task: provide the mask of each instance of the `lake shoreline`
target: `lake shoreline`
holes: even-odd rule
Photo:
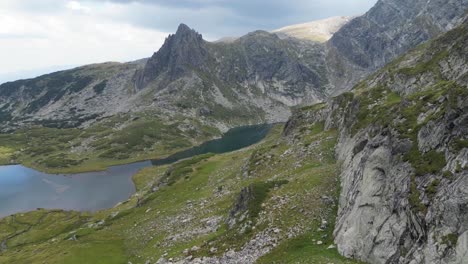
[[[109,160],[102,160],[95,164],[89,164],[85,166],[76,165],[72,167],[60,168],[52,168],[48,167],[38,166],[32,163],[26,162],[4,163],[0,163],[0,166],[20,165],[25,167],[45,173],[49,174],[58,175],[68,175],[84,173],[100,172],[105,171],[111,167],[126,165],[147,161],[151,161],[164,160],[169,158],[179,153],[188,151],[192,149],[197,148],[209,142],[215,141],[223,138],[227,134],[231,131],[242,128],[256,127],[263,126],[269,126],[270,130],[273,126],[282,124],[284,123],[260,123],[262,124],[257,124],[234,127],[230,129],[221,135],[200,143],[200,144],[189,147],[190,148],[176,149],[172,152],[163,156],[148,155],[130,159],[115,160],[117,159]]]
[[[121,202],[126,201],[137,192],[137,188],[134,176],[143,169],[148,167],[168,165],[181,160],[208,153],[220,154],[235,151],[256,144],[266,137],[275,125],[269,124],[238,127],[227,132],[219,139],[211,140],[197,146],[181,151],[162,159],[152,160],[133,161],[129,163],[109,166],[105,170],[74,173],[49,173],[37,170],[29,166],[20,164],[0,166],[0,218],[19,213],[33,211],[40,207],[49,210],[59,210],[85,212],[93,212],[110,208]]]

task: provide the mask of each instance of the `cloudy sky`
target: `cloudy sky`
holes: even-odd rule
[[[178,25],[183,22],[203,34],[205,39],[213,40],[226,36],[238,36],[257,29],[271,30],[288,25],[340,15],[354,15],[361,14],[368,10],[377,0],[0,0],[0,83],[14,79],[32,77],[41,74],[85,64],[108,61],[127,61],[148,57],[161,46],[166,36],[175,31]]]

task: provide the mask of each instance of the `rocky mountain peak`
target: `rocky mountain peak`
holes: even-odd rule
[[[172,81],[184,75],[187,71],[195,69],[206,69],[205,65],[208,55],[206,47],[206,41],[204,41],[202,35],[197,32],[186,25],[182,23],[179,26],[175,34],[170,35],[166,38],[165,42],[158,52],[154,53],[145,66],[144,70],[136,74],[135,79],[137,88],[141,89],[148,85],[152,81],[159,77],[165,78]]]
[[[196,36],[202,38],[202,35],[200,34],[196,31],[185,24],[183,23],[181,23],[178,27],[177,31],[176,31],[175,35],[180,36]]]
[[[184,47],[182,46],[188,46],[188,48],[191,48],[201,44],[203,44],[204,41],[202,35],[196,31],[185,24],[181,23],[178,28],[175,34],[171,35],[167,38],[165,44],[163,45],[172,45],[174,49],[180,49]]]

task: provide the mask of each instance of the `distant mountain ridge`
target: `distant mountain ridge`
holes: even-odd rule
[[[201,35],[182,23],[175,34],[168,37],[162,48],[149,59],[130,63],[109,63],[84,66],[68,71],[54,73],[36,78],[7,83],[0,86],[0,109],[3,114],[2,128],[9,129],[52,119],[56,123],[64,122],[71,126],[80,126],[95,122],[96,118],[110,116],[120,113],[156,110],[165,116],[182,115],[190,117],[198,117],[203,122],[222,129],[244,124],[285,121],[290,113],[290,107],[299,104],[317,102],[326,98],[323,87],[329,82],[325,74],[324,46],[312,42],[297,40],[282,40],[275,35],[264,31],[252,32],[231,43],[211,43],[204,40]]]
[[[461,24],[468,10],[468,0],[448,0],[440,1],[414,0],[410,1],[400,0],[379,0],[367,13],[350,21],[334,34],[327,44],[328,52],[328,64],[332,74],[333,86],[337,88],[331,93],[336,94],[350,89],[361,79],[382,67],[387,63],[412,48],[439,35],[452,29]]]
[[[340,18],[335,28],[342,27],[325,43],[295,38],[281,38],[274,34],[263,31],[256,31],[239,38],[221,42],[209,42],[204,40],[201,35],[184,24],[180,25],[176,33],[168,37],[162,47],[151,58],[131,63],[108,63],[85,66],[70,70],[0,85],[0,129],[6,131],[33,124],[52,124],[59,127],[87,126],[104,118],[118,114],[146,111],[156,111],[159,115],[169,119],[177,115],[198,119],[202,123],[222,130],[244,124],[285,121],[290,116],[291,107],[319,102],[349,89],[359,81],[409,49],[458,25],[464,15],[468,0],[431,1],[417,0],[409,2],[398,0],[380,0],[369,12],[346,23],[346,18]],[[323,25],[323,21],[314,25]]]

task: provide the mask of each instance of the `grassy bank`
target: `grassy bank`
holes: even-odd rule
[[[155,118],[151,113],[141,113],[132,115],[124,115],[112,117],[85,129],[69,128],[61,129],[42,127],[33,127],[16,131],[10,134],[0,134],[0,164],[20,164],[49,173],[75,173],[104,170],[110,166],[130,163],[145,160],[162,158],[181,150],[197,145],[220,135],[218,130],[201,124],[194,120],[176,119],[169,122]],[[187,121],[191,124],[191,129],[180,130]]]
[[[205,155],[171,165],[145,168],[133,177],[138,192],[128,200],[111,209],[91,214],[83,214],[71,212],[41,210],[0,219],[0,241],[4,245],[0,257],[0,263],[94,263],[143,263],[148,260],[154,262],[164,255],[168,258],[184,258],[189,254],[195,256],[217,256],[229,249],[237,250],[258,234],[267,232],[273,228],[280,231],[272,235],[277,239],[277,247],[260,259],[258,263],[270,263],[276,259],[285,260],[277,263],[297,263],[303,260],[307,263],[354,263],[339,256],[335,248],[327,249],[332,243],[332,232],[337,200],[337,176],[333,150],[336,138],[336,131],[322,131],[323,128],[311,127],[299,139],[303,144],[298,144],[293,147],[281,137],[282,127],[277,125],[262,142],[246,149],[219,155]],[[263,193],[261,202],[257,203],[252,226],[246,232],[239,223],[230,229],[225,222],[229,213],[242,189],[253,184],[267,183],[273,181],[283,184],[273,185]],[[317,230],[323,218],[329,222],[325,230]],[[167,185],[167,176],[172,177],[175,170],[178,174]],[[188,252],[194,246],[198,247],[197,251]],[[323,195],[331,198],[327,201],[321,199]]]

